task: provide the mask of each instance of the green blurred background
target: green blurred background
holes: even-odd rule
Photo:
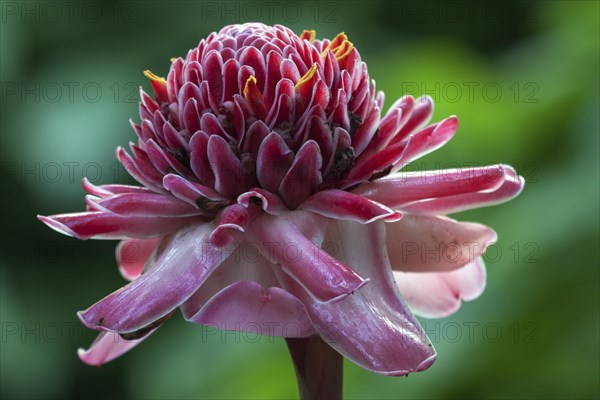
[[[488,2],[381,2],[282,2],[275,0],[246,2],[222,1],[75,2],[3,1],[1,5],[1,253],[1,396],[14,398],[297,398],[292,366],[283,340],[228,333],[207,332],[176,317],[128,355],[99,369],[81,364],[75,349],[88,346],[95,335],[81,326],[74,314],[124,284],[115,266],[113,241],[81,242],[55,233],[36,220],[35,215],[83,210],[81,178],[87,174],[94,183],[129,182],[114,160],[114,148],[134,139],[127,118],[137,118],[137,86],[150,87],[141,72],[147,68],[161,76],[167,73],[170,57],[183,55],[202,38],[226,24],[256,20],[287,25],[296,32],[315,28],[320,39],[345,31],[361,53],[380,89],[386,91],[386,107],[403,93],[431,95],[436,102],[435,120],[456,113],[462,124],[451,143],[410,167],[417,169],[448,168],[502,162],[514,165],[528,182],[523,195],[508,204],[456,215],[458,219],[479,221],[494,227],[501,238],[488,254],[488,288],[478,301],[465,304],[454,317],[422,321],[440,355],[431,369],[402,379],[374,375],[346,361],[344,390],[347,398],[599,398],[599,385],[599,5],[598,1]]]

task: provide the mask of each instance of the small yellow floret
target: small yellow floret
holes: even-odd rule
[[[157,82],[166,84],[166,80],[162,77],[160,77],[156,75],[149,70],[145,70],[144,73],[145,76],[151,80]]]
[[[314,30],[304,30],[300,36],[300,39],[304,40],[305,39],[312,43],[315,40],[316,36],[316,31]]]
[[[296,91],[297,90],[304,84],[309,81],[313,77],[317,70],[317,63],[315,63],[307,73],[299,80],[295,86]]]
[[[256,78],[254,76],[250,75],[246,80],[243,92],[244,98],[247,100],[249,100],[249,90],[250,90],[249,86],[251,83],[255,85],[256,87],[257,82]]]

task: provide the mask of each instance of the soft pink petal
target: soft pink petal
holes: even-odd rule
[[[338,302],[332,303],[321,303],[316,301],[294,282],[283,274],[279,277],[283,285],[304,303],[318,333],[336,350],[363,368],[385,375],[405,375],[410,372],[423,370],[429,367],[435,359],[435,351],[417,321],[404,304],[393,281],[394,280],[385,249],[385,231],[384,222],[380,221],[365,225],[350,221],[332,221],[325,242],[333,244],[331,251],[340,261],[348,264],[359,273],[369,278],[370,282],[362,288]]]
[[[447,217],[411,214],[405,214],[402,220],[394,223],[386,224],[387,233],[386,242],[388,254],[392,268],[396,270],[420,272],[445,271],[457,269],[473,261],[483,254],[487,246],[495,242],[497,238],[496,233],[487,226],[475,223],[460,223]]]
[[[340,262],[313,243],[318,240],[319,231],[323,232],[326,227],[325,218],[317,218],[316,214],[300,211],[294,211],[276,217],[266,214],[257,219],[247,232],[255,245],[260,249],[263,256],[272,262],[278,264],[320,302],[338,301],[363,286],[367,282],[347,266]],[[308,235],[300,229],[299,224],[312,224],[309,228],[313,230],[314,236]]]
[[[298,298],[278,287],[272,287],[266,290],[259,284],[253,281],[241,281],[230,285],[225,288],[207,302],[202,308],[190,321],[196,322],[226,330],[233,330],[270,336],[297,337],[307,337],[313,335],[314,331],[303,304]]]
[[[252,188],[252,189],[238,196],[237,202],[248,208],[253,200],[259,202],[264,212],[274,215],[278,215],[288,210],[278,195],[260,188]]]
[[[411,114],[414,106],[414,99],[410,96],[403,96],[392,106],[388,112],[382,119],[380,125],[378,134],[373,139],[365,151],[365,154],[373,154],[384,148],[395,136],[407,121]]]
[[[278,268],[262,257],[257,248],[247,242],[241,242],[237,249],[222,265],[217,268],[209,278],[186,303],[181,306],[184,317],[189,321],[212,326],[221,329],[255,333],[272,336],[302,337],[314,334],[311,322],[302,303],[294,296],[278,287],[278,282],[271,268]]]
[[[170,195],[154,194],[126,193],[105,197],[96,203],[99,209],[125,216],[154,217],[183,217],[197,215],[201,215],[203,211]]]
[[[451,116],[441,121],[431,125],[411,135],[407,140],[407,148],[403,153],[401,159],[395,163],[392,169],[394,171],[400,169],[409,163],[441,147],[451,139],[455,133],[458,127],[458,118],[455,116]]]
[[[391,143],[396,143],[402,140],[427,123],[433,114],[434,103],[430,96],[423,96],[414,100],[414,108],[411,103],[411,110],[409,118],[399,132],[397,132]],[[397,103],[402,101],[400,99]]]
[[[433,171],[401,172],[386,176],[373,182],[362,184],[352,191],[353,193],[381,203],[393,209],[398,209],[409,203],[420,200],[443,197],[466,193],[472,193],[482,191],[493,191],[502,185],[508,172],[503,165],[495,165],[495,166],[472,168]]]
[[[130,239],[121,241],[116,248],[116,257],[121,275],[127,280],[132,281],[140,276],[148,260],[155,249],[159,241],[158,239]]]
[[[129,155],[124,148],[118,147],[116,150],[116,156],[123,166],[131,176],[141,184],[154,192],[159,193],[163,193],[165,191],[160,184],[150,177],[149,177],[141,171],[140,167],[134,158]]]
[[[166,174],[172,168],[167,158],[167,153],[152,139],[145,141],[141,141],[140,144],[146,151],[149,158],[157,170],[162,174]]]
[[[164,239],[159,245],[161,251],[151,269],[129,284],[101,300],[86,310],[78,313],[79,317],[86,326],[92,329],[116,331],[120,333],[136,332],[165,316],[189,298],[201,285],[218,265],[231,253],[230,249],[217,249],[208,244],[208,238],[213,229],[212,224],[205,223],[188,227]]]
[[[403,209],[416,213],[439,214],[450,214],[467,210],[500,204],[508,201],[516,197],[523,190],[525,183],[524,178],[517,175],[516,171],[508,166],[504,166],[505,170],[507,171],[504,182],[500,187],[493,191],[484,191],[473,193],[460,194],[436,199],[426,200],[407,205]]]
[[[259,250],[255,245],[244,240],[238,246],[228,259],[223,262],[210,276],[194,294],[180,307],[185,318],[188,319],[194,316],[201,308],[204,304],[224,288],[238,281],[255,281],[267,288],[278,284],[277,280],[272,269],[272,264],[262,256]]]
[[[387,175],[398,161],[402,159],[403,155],[407,150],[412,138],[408,138],[407,140],[393,145],[388,146],[376,154],[370,157],[363,157],[358,159],[351,169],[341,186],[344,189],[352,187],[359,183],[374,179],[382,175]]]
[[[97,186],[91,183],[87,178],[82,178],[82,185],[83,189],[89,193],[99,197],[103,197],[117,194],[126,193],[141,193],[143,194],[154,193],[148,189],[144,187],[134,186],[115,184],[101,185]]]
[[[148,157],[146,152],[132,142],[128,143],[132,153],[132,159],[135,163],[139,172],[147,179],[151,181],[156,186],[160,187],[162,180],[163,175],[156,168]]]
[[[223,196],[212,189],[203,185],[190,181],[176,174],[169,174],[164,177],[163,182],[164,187],[172,193],[177,198],[191,205],[209,212],[213,211],[210,206],[216,210],[229,203]]]
[[[486,278],[486,272],[483,260],[479,257],[473,262],[457,270],[446,272],[419,273],[409,272],[394,272],[394,277],[403,297],[415,314],[429,318],[443,318],[455,313],[459,308],[463,300],[469,301],[479,297],[485,288]]]
[[[298,209],[309,211],[331,218],[350,220],[365,223],[370,223],[374,221],[381,220],[388,222],[398,221],[402,216],[400,213],[367,198],[355,195],[349,192],[337,189],[331,189],[318,192],[310,197],[301,204]]]
[[[379,126],[380,118],[380,112],[379,108],[375,106],[372,110],[369,115],[362,123],[353,135],[352,140],[352,144],[356,154],[358,155],[362,153],[365,149],[369,143]]]
[[[39,219],[51,228],[60,233],[80,239],[114,239],[137,238],[143,239],[159,237],[169,234],[188,223],[201,220],[197,217],[170,218],[164,217],[150,217],[124,216],[98,211],[84,212],[46,216],[38,216]]]
[[[251,224],[260,209],[254,205],[250,206],[246,206],[236,203],[225,208],[220,211],[216,219],[216,226],[210,236],[209,241],[213,246],[220,247],[226,246],[232,244],[240,233],[244,233],[246,228]]]
[[[153,330],[141,338],[129,341],[124,339],[115,332],[101,332],[96,338],[88,350],[79,347],[77,352],[80,359],[86,364],[99,367],[106,363],[116,359],[136,346],[146,339],[155,330]]]
[[[151,140],[146,143],[148,156],[155,166],[160,166],[160,170],[161,174],[167,174],[174,170],[179,174],[189,179],[197,179],[190,170],[186,167],[177,159],[167,151],[160,147],[157,143]],[[181,152],[179,154],[186,158],[189,156]]]
[[[169,121],[163,126],[164,138],[170,148],[174,153],[181,152],[190,153],[190,147],[187,140],[183,136],[197,131],[193,130],[179,132]]]

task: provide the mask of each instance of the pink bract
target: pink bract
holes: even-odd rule
[[[139,139],[126,150],[118,147],[116,156],[141,187],[113,184],[96,186],[84,179],[87,208],[85,212],[38,217],[53,229],[80,239],[120,239],[116,254],[121,273],[130,283],[78,314],[85,326],[102,332],[89,350],[79,352],[83,361],[97,366],[120,355],[145,338],[179,308],[187,320],[224,329],[250,331],[272,336],[303,337],[317,334],[348,359],[369,370],[388,375],[401,375],[429,368],[437,354],[413,314],[439,318],[455,312],[463,301],[479,297],[485,285],[485,268],[481,257],[487,245],[497,240],[493,229],[476,223],[460,223],[444,215],[503,202],[517,196],[525,182],[511,167],[503,165],[453,170],[404,173],[398,171],[411,162],[445,144],[454,135],[459,121],[455,116],[427,125],[434,109],[431,99],[406,96],[396,101],[382,117],[383,93],[377,91],[355,46],[342,33],[331,40],[316,40],[314,30],[297,35],[287,28],[254,23],[228,26],[202,41],[183,58],[174,58],[166,80],[147,71],[155,96],[141,92],[140,123],[130,123]]]

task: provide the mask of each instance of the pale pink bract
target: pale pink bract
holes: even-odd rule
[[[401,375],[429,368],[437,354],[413,314],[439,318],[457,311],[462,300],[478,298],[485,286],[485,268],[481,258],[486,246],[497,239],[493,230],[477,223],[459,223],[444,215],[464,210],[501,203],[518,195],[525,181],[508,165],[415,173],[397,172],[409,163],[447,143],[458,127],[455,116],[427,126],[433,111],[432,99],[406,96],[396,101],[382,118],[383,93],[377,91],[354,45],[342,33],[332,40],[317,40],[313,30],[298,36],[285,27],[254,23],[228,26],[204,39],[184,57],[173,60],[166,80],[146,71],[154,89],[154,98],[141,91],[140,124],[131,122],[139,141],[129,149],[117,148],[117,158],[142,187],[119,185],[96,186],[85,180],[87,212],[38,217],[53,229],[76,238],[119,239],[117,258],[122,276],[132,282],[78,314],[83,324],[102,333],[88,351],[79,350],[82,361],[97,366],[122,354],[144,339],[179,308],[188,321],[234,330],[288,337],[319,335],[340,353],[364,368],[386,375]]]

